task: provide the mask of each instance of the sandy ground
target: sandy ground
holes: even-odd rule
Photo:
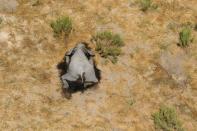
[[[190,47],[183,49],[177,46],[179,39],[179,32],[184,24],[189,22],[194,26],[197,22],[197,0],[153,0],[154,3],[158,5],[158,9],[151,9],[144,13],[140,10],[140,6],[136,0],[40,0],[40,3],[34,6],[36,0],[0,0],[0,17],[3,21],[0,25],[0,130],[62,130],[75,131],[79,130],[102,131],[150,131],[155,130],[151,114],[158,110],[161,105],[174,106],[185,129],[189,131],[195,131],[197,127],[197,33],[194,29],[192,33],[194,40]],[[97,54],[95,58],[98,67],[101,71],[102,78],[97,88],[89,89],[83,93],[79,92],[74,93],[71,100],[65,99],[61,93],[61,84],[56,66],[62,59],[67,50],[75,46],[76,42],[83,41],[89,42],[89,45],[94,51],[95,45],[90,42],[91,37],[96,31],[109,30],[120,34],[124,39],[125,45],[122,49],[124,53],[120,56],[117,64],[108,63]],[[50,26],[50,22],[60,16],[69,15],[73,19],[74,29],[69,38],[66,39],[53,37],[53,32]]]

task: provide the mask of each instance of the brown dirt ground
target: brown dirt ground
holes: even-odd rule
[[[144,13],[140,10],[140,6],[136,0],[40,0],[40,4],[36,6],[31,6],[36,0],[18,0],[19,5],[15,11],[7,12],[4,10],[0,10],[0,17],[4,20],[0,26],[0,130],[68,130],[122,131],[132,130],[141,131],[148,131],[155,130],[151,114],[158,110],[162,104],[175,107],[185,129],[189,131],[195,131],[197,128],[197,44],[197,32],[193,30],[194,42],[186,49],[182,49],[176,45],[179,41],[179,31],[184,23],[189,22],[193,25],[197,23],[197,0],[153,0],[154,3],[158,5],[158,9],[151,9]],[[120,56],[117,64],[108,63],[97,54],[95,59],[98,67],[102,72],[102,79],[97,88],[93,88],[88,90],[83,93],[80,92],[74,93],[71,100],[65,99],[61,94],[61,83],[58,76],[57,64],[62,60],[65,52],[76,44],[76,42],[83,41],[89,42],[90,47],[95,48],[94,44],[90,42],[91,35],[101,30],[111,30],[121,35],[124,39],[125,45],[122,50],[125,53]],[[72,18],[74,25],[74,30],[68,39],[58,38],[54,38],[52,29],[50,27],[50,22],[58,17],[66,14]]]

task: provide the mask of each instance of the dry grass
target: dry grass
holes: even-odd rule
[[[149,10],[145,13],[141,11],[141,7],[135,1],[121,0],[115,2],[111,0],[94,1],[92,0],[80,1],[70,0],[64,1],[42,0],[40,6],[32,6],[32,1],[18,0],[19,4],[16,10],[3,12],[0,9],[0,14],[4,21],[0,26],[0,120],[0,130],[107,130],[154,130],[154,123],[151,118],[151,114],[157,111],[161,104],[170,105],[176,107],[179,118],[183,123],[183,127],[187,130],[195,131],[197,128],[196,122],[197,114],[197,94],[196,89],[197,85],[196,66],[196,50],[197,48],[195,39],[186,50],[176,46],[179,41],[179,34],[183,24],[188,22],[195,24],[196,22],[197,4],[196,0],[151,0],[154,4],[158,5],[158,9],[153,11]],[[95,60],[99,68],[102,72],[102,78],[98,88],[88,90],[83,93],[78,92],[73,94],[73,98],[69,101],[62,97],[61,92],[61,85],[58,72],[56,66],[62,59],[66,51],[75,46],[75,43],[79,41],[87,41],[92,49],[95,49],[95,45],[89,41],[94,32],[110,30],[123,36],[125,45],[121,49],[124,54],[118,57],[118,63],[104,65],[100,55],[96,54]],[[67,40],[56,38],[53,37],[53,31],[50,26],[50,22],[64,15],[71,16],[75,29]],[[184,88],[173,88],[178,85],[173,83],[174,81],[184,83]],[[197,34],[194,30],[191,35],[196,38]],[[160,69],[155,63],[162,65]],[[2,7],[2,0],[0,0],[0,4]]]

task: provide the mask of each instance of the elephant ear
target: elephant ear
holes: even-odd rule
[[[72,49],[68,51],[67,51],[65,55],[68,56],[70,56],[74,54],[75,48]]]
[[[90,50],[87,49],[88,54],[91,56],[95,56],[94,52]]]
[[[84,53],[88,55],[89,56],[93,56],[91,57],[95,56],[94,52],[93,52],[90,50],[86,48],[85,49]]]
[[[73,54],[74,54],[75,50],[75,48],[72,49],[66,52],[65,57],[64,55],[64,60],[68,66],[69,62],[70,64],[70,59]]]

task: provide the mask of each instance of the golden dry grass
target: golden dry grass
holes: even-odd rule
[[[12,12],[0,12],[3,21],[0,27],[0,124],[0,130],[97,130],[101,131],[108,130],[155,130],[151,114],[158,110],[161,104],[163,104],[175,107],[184,128],[190,131],[195,131],[197,128],[197,89],[197,49],[196,38],[188,48],[182,49],[177,46],[179,39],[179,33],[184,23],[189,22],[196,25],[197,4],[197,0],[153,0],[153,3],[158,5],[158,9],[152,9],[145,12],[140,11],[140,3],[136,0],[85,0],[87,1],[77,0],[56,1],[54,0],[42,0],[35,6],[31,6],[34,1],[18,0],[19,4],[16,11]],[[104,60],[96,53],[96,60],[98,67],[102,72],[102,78],[98,88],[88,90],[83,93],[78,92],[74,94],[71,100],[67,100],[61,96],[61,85],[58,74],[57,65],[62,59],[66,51],[72,47],[79,41],[86,41],[90,43],[90,47],[96,48],[90,41],[91,36],[98,31],[102,31],[106,29],[118,33],[124,38],[125,46],[122,48],[123,54],[116,65],[109,63],[106,65]],[[60,16],[66,15],[72,17],[74,30],[68,39],[58,38],[53,38],[53,31],[50,27],[50,22]],[[195,39],[197,34],[193,29],[192,33]]]

